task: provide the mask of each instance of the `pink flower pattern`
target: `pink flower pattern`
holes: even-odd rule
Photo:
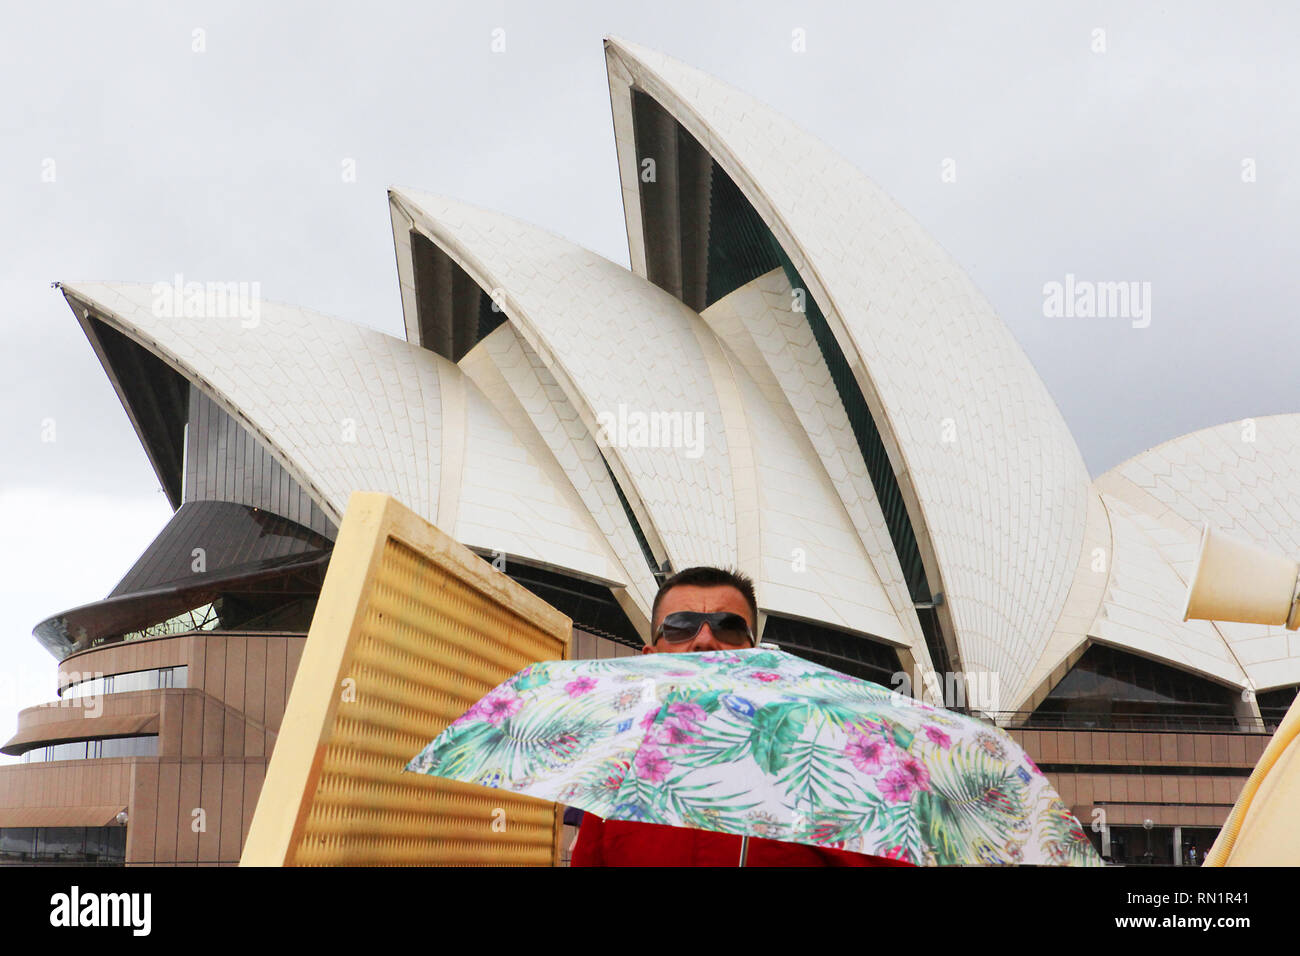
[[[920,761],[910,756],[906,756],[898,762],[897,771],[905,776],[910,782],[913,788],[917,790],[925,790],[929,789],[930,774],[928,768]]]
[[[498,694],[492,694],[481,701],[482,707],[481,715],[489,724],[498,725],[505,719],[514,715],[523,705],[523,699],[509,692],[505,692]]]
[[[695,741],[695,736],[689,732],[687,728],[681,724],[670,720],[661,727],[656,736],[658,743],[665,746],[683,746]]]
[[[706,711],[698,705],[691,703],[674,703],[669,705],[668,709],[670,716],[678,719],[686,726],[694,727],[704,722],[707,716]]]
[[[670,763],[657,748],[643,747],[637,754],[635,763],[638,776],[652,783],[660,783],[665,779],[671,767]]]
[[[844,750],[856,768],[865,773],[875,774],[884,766],[895,762],[894,748],[888,742],[877,736],[858,733],[850,738]]]
[[[907,773],[896,767],[885,775],[878,784],[881,794],[887,801],[898,803],[909,801],[915,788],[911,778]]]
[[[583,677],[565,684],[565,689],[571,699],[581,696],[589,692],[597,686],[597,680],[590,677]]]
[[[951,746],[951,738],[941,730],[933,726],[926,726],[925,731],[928,739],[933,743],[944,749],[949,749]]]

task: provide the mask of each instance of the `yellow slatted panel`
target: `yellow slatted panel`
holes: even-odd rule
[[[386,495],[357,492],[349,501],[240,865],[556,865],[559,859],[560,811],[553,803],[403,771],[403,767],[440,731],[496,685],[532,662],[566,657],[572,621]]]

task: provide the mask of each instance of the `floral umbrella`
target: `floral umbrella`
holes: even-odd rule
[[[588,810],[608,820],[634,820],[831,847],[925,864],[1010,864],[1103,865],[1080,825],[1029,757],[999,728],[941,709],[782,652],[758,649],[535,663],[495,688],[428,745],[405,769],[536,796]]]

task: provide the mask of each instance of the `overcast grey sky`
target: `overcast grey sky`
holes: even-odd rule
[[[55,667],[29,633],[48,614],[104,597],[171,513],[112,389],[51,280],[191,278],[261,282],[261,294],[402,335],[385,187],[398,183],[452,196],[533,222],[627,265],[601,37],[610,33],[669,53],[765,101],[839,150],[909,210],[966,269],[1022,344],[1060,407],[1094,475],[1168,438],[1233,419],[1300,410],[1293,374],[1300,281],[1300,57],[1300,14],[1283,4],[1027,3],[509,2],[478,3],[183,3],[7,5],[0,41],[0,390],[0,544],[0,740],[12,735],[15,709],[52,697]],[[1046,318],[1043,285],[1066,278],[1151,283],[1151,325],[1135,329],[1127,319]],[[806,52],[792,51],[793,30],[805,31]],[[356,182],[341,178],[343,160],[355,160]],[[493,30],[504,30],[505,52],[492,52]],[[942,179],[944,160],[955,161],[956,181]]]

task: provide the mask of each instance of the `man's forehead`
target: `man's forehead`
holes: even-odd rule
[[[656,624],[662,621],[665,615],[678,611],[697,611],[707,613],[721,611],[737,613],[752,625],[750,607],[744,595],[734,586],[724,584],[707,586],[682,584],[672,588],[661,597]]]

